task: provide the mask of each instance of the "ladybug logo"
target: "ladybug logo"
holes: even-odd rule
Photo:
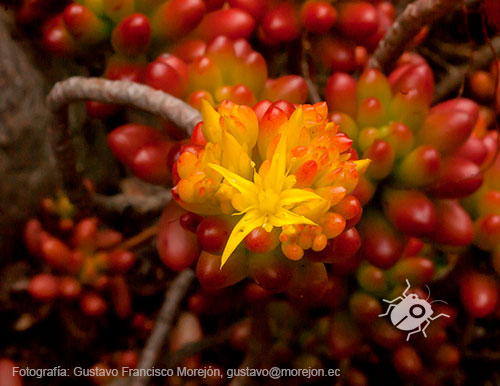
[[[435,300],[429,303],[428,300],[430,297],[430,289],[426,286],[429,292],[429,295],[427,299],[420,298],[415,294],[407,294],[411,287],[410,282],[406,278],[407,287],[402,295],[392,300],[383,299],[383,301],[390,304],[386,312],[378,316],[382,317],[390,314],[390,318],[393,325],[400,330],[409,332],[407,336],[407,342],[411,335],[420,332],[422,332],[425,337],[427,337],[425,330],[429,326],[431,321],[436,319],[442,316],[449,317],[448,314],[443,313],[433,316],[433,312],[431,304],[435,302],[442,302],[448,304],[442,300]],[[400,303],[394,303],[398,301]]]

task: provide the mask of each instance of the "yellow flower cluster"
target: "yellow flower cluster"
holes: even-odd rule
[[[266,119],[265,115],[260,123],[252,108],[223,101],[217,111],[204,101],[202,108],[203,124],[202,131],[208,143],[198,154],[187,151],[183,152],[177,162],[177,170],[180,180],[173,190],[174,196],[180,205],[186,209],[201,215],[234,214],[239,220],[230,235],[221,259],[222,267],[235,249],[251,231],[262,226],[269,233],[274,227],[281,228],[280,240],[283,253],[289,258],[295,260],[302,258],[305,249],[321,250],[325,248],[328,239],[338,236],[345,228],[345,218],[330,210],[357,186],[359,176],[369,164],[369,160],[352,161],[350,149],[352,141],[342,133],[338,133],[336,124],[328,121],[326,103],[298,106],[288,119]]]

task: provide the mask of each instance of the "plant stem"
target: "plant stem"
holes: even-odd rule
[[[53,115],[52,133],[54,150],[65,188],[71,201],[83,211],[91,206],[91,199],[90,194],[83,185],[82,177],[77,168],[75,154],[68,126],[68,107],[72,102],[91,100],[102,102],[122,104],[141,109],[169,120],[180,127],[191,133],[195,125],[202,119],[199,112],[181,100],[163,92],[138,83],[126,81],[114,81],[98,78],[71,77],[54,85],[47,98],[47,104]]]
[[[144,229],[139,233],[119,244],[115,249],[126,250],[131,249],[149,240],[154,237],[158,234],[158,223],[156,223]]]
[[[471,54],[473,58],[470,65],[466,64],[455,67],[450,67],[446,76],[442,78],[435,88],[434,97],[434,103],[441,100],[452,92],[460,87],[469,72],[486,66],[494,59],[496,55],[500,54],[500,36],[497,37],[490,39],[491,45],[486,44]],[[492,46],[494,50],[493,52],[491,46]]]
[[[195,126],[201,119],[201,114],[185,102],[166,93],[138,83],[127,81],[115,81],[98,78],[72,77],[55,84],[47,98],[48,107],[55,113],[63,112],[70,103],[79,101],[92,100],[108,103],[117,103],[141,109],[169,120],[178,126],[184,129],[190,134]]]
[[[310,47],[311,44],[304,34],[301,41],[301,58],[300,63],[301,73],[307,84],[309,97],[310,102],[314,104],[322,101],[321,97],[315,84],[311,78],[310,69],[308,59]]]
[[[157,317],[154,328],[142,352],[137,368],[139,371],[150,369],[156,362],[166,338],[171,330],[174,322],[174,317],[178,310],[180,304],[195,276],[194,272],[190,269],[186,269],[178,274],[167,290],[165,295],[165,299]],[[131,386],[147,386],[150,376],[140,376],[132,379]]]
[[[168,368],[172,368],[181,364],[184,359],[191,357],[206,349],[224,344],[228,341],[231,333],[231,328],[226,328],[226,330],[219,333],[215,335],[206,337],[198,341],[184,345],[178,350],[172,353],[168,359],[166,363]]]
[[[99,209],[106,213],[122,214],[130,210],[140,215],[152,213],[161,213],[161,212],[171,199],[171,191],[166,189],[151,195],[130,195],[123,193],[110,196],[99,194],[93,194],[92,197],[93,204]]]
[[[410,3],[396,19],[391,27],[380,42],[376,50],[369,61],[368,67],[379,69],[384,72],[388,71],[391,64],[395,63],[405,49],[409,41],[415,37],[423,26],[431,24],[451,11],[454,7],[461,2],[458,0],[416,0]]]

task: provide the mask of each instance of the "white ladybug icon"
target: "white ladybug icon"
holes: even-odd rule
[[[435,300],[429,303],[428,300],[430,296],[430,289],[429,292],[429,297],[426,299],[419,298],[417,294],[407,294],[411,286],[407,278],[406,281],[407,287],[402,295],[392,300],[383,299],[383,301],[390,304],[386,312],[378,316],[381,317],[390,314],[391,321],[396,328],[405,331],[410,331],[407,337],[407,342],[411,335],[421,331],[426,338],[427,336],[425,332],[431,321],[443,316],[448,317],[450,316],[444,313],[433,316],[432,303],[440,301],[445,303],[447,303],[441,300]],[[399,300],[400,302],[396,304],[391,304]]]

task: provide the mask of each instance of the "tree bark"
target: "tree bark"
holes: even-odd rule
[[[18,44],[12,40],[4,21],[0,17],[0,246],[2,250],[0,260],[4,263],[12,252],[16,240],[21,233],[22,226],[28,216],[33,215],[41,197],[52,192],[57,180],[57,174],[51,153],[49,136],[47,132],[50,114],[45,102],[44,81],[40,73],[36,70]]]

